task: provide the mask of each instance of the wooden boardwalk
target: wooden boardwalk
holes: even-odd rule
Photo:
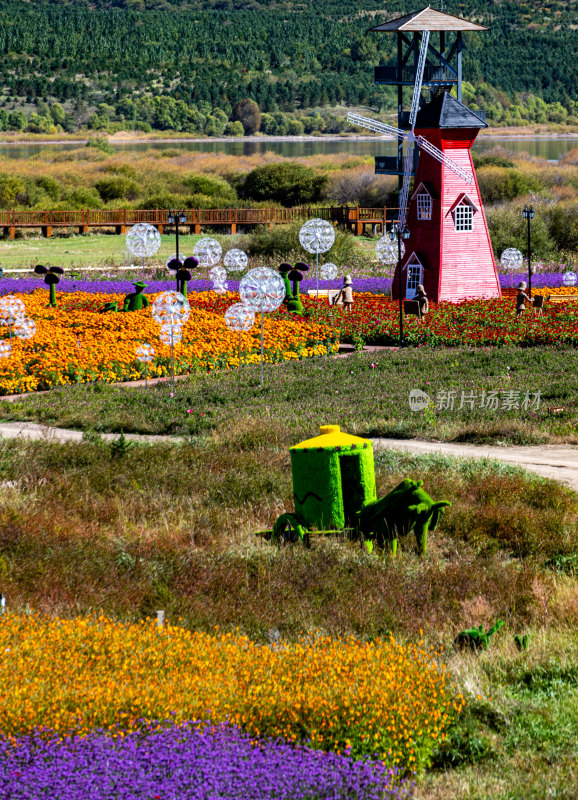
[[[340,206],[336,207],[263,208],[253,209],[232,208],[218,209],[184,209],[187,221],[180,229],[189,228],[191,233],[201,233],[203,228],[217,229],[222,228],[234,235],[239,227],[244,228],[260,225],[270,226],[315,218],[325,219],[358,235],[362,235],[368,227],[372,233],[380,233],[397,218],[398,208],[372,208]],[[3,230],[5,238],[15,239],[16,229],[40,228],[44,236],[51,237],[53,229],[77,229],[79,233],[87,233],[90,228],[114,228],[116,234],[124,234],[133,224],[145,222],[155,225],[161,234],[168,226],[169,209],[135,210],[81,210],[66,211],[55,210],[37,211],[24,211],[0,210],[0,226]]]

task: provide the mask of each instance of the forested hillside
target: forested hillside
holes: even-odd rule
[[[373,66],[387,63],[393,56],[394,36],[367,32],[370,25],[420,8],[419,1],[317,0],[308,2],[231,0],[0,0],[0,129],[39,132],[62,129],[71,131],[83,126],[99,130],[126,128],[177,130],[210,135],[241,135],[259,129],[266,133],[278,134],[345,130],[344,107],[367,106],[377,111],[395,108],[392,89],[373,85]],[[573,3],[499,2],[493,0],[450,2],[443,9],[489,25],[489,32],[466,35],[465,69],[466,101],[486,110],[493,124],[578,123],[578,98],[575,75],[578,52],[575,7]],[[255,102],[249,117],[240,113],[237,105],[246,98]]]

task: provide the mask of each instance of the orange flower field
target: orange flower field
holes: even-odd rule
[[[31,615],[6,615],[0,627],[1,736],[18,736],[41,727],[47,732],[86,734],[97,729],[131,731],[149,720],[180,723],[192,720],[229,721],[253,735],[307,743],[321,750],[351,751],[352,755],[375,755],[388,763],[416,770],[427,764],[434,748],[442,742],[451,720],[463,709],[464,699],[453,692],[446,670],[422,643],[403,645],[392,638],[363,643],[356,640],[316,637],[280,646],[261,646],[240,635],[192,632],[177,626],[156,627],[156,623],[121,624],[104,617],[68,620]]]
[[[47,293],[40,289],[32,293],[14,295],[24,302],[27,316],[35,321],[38,330],[32,340],[22,341],[12,336],[12,355],[0,359],[0,395],[47,389],[59,385],[97,381],[114,382],[141,379],[145,373],[145,366],[136,359],[135,348],[146,342],[155,349],[155,358],[148,366],[148,377],[170,375],[170,347],[159,340],[159,328],[152,318],[150,308],[137,312],[100,314],[97,310],[109,302],[122,299],[122,295],[100,294],[79,292],[58,294],[58,308],[47,308]],[[175,346],[175,374],[238,366],[238,335],[227,328],[223,315],[192,305],[190,318],[184,326],[182,343]],[[272,319],[266,314],[264,320],[265,361],[272,362],[326,355],[338,349],[337,333],[328,326],[296,318],[288,320]],[[260,331],[258,317],[252,331],[242,335],[242,363],[257,363],[260,359]],[[238,302],[238,296],[230,294],[221,296],[230,304]],[[192,297],[202,303],[207,299],[201,293]],[[0,329],[4,340],[8,338],[7,327]],[[150,295],[151,304],[157,295]]]

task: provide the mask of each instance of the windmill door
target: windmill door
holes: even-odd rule
[[[408,299],[413,299],[417,292],[418,285],[423,284],[423,268],[420,262],[416,259],[410,261],[407,266],[407,274],[406,297]]]

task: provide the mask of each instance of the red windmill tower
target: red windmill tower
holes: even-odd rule
[[[398,138],[398,158],[376,158],[376,173],[400,174],[400,191],[398,231],[409,231],[404,255],[401,261],[401,283],[398,264],[393,284],[393,297],[399,297],[400,282],[403,297],[412,298],[419,284],[423,284],[429,297],[434,301],[445,300],[458,301],[471,297],[500,297],[500,286],[484,212],[471,156],[471,148],[480,129],[486,127],[480,112],[474,112],[461,103],[461,74],[462,30],[485,30],[482,26],[427,8],[373,29],[398,31],[398,66],[376,68],[376,82],[398,85],[398,128],[355,114],[348,115],[349,121],[376,132]],[[402,110],[403,86],[409,84],[413,77],[412,106],[408,116]],[[430,87],[434,99],[420,108],[422,85]],[[445,31],[457,31],[455,44],[446,55]],[[440,31],[440,53],[430,44],[430,31]],[[439,67],[429,61],[430,50],[439,59]],[[459,100],[454,99],[448,92],[456,84]],[[450,60],[452,53],[457,53],[457,68],[452,67]],[[404,66],[413,52],[414,69]],[[416,160],[415,179],[411,196],[410,186]],[[408,142],[402,168],[403,141]],[[414,31],[413,42],[402,31]],[[404,41],[410,46],[403,57],[402,46]]]

